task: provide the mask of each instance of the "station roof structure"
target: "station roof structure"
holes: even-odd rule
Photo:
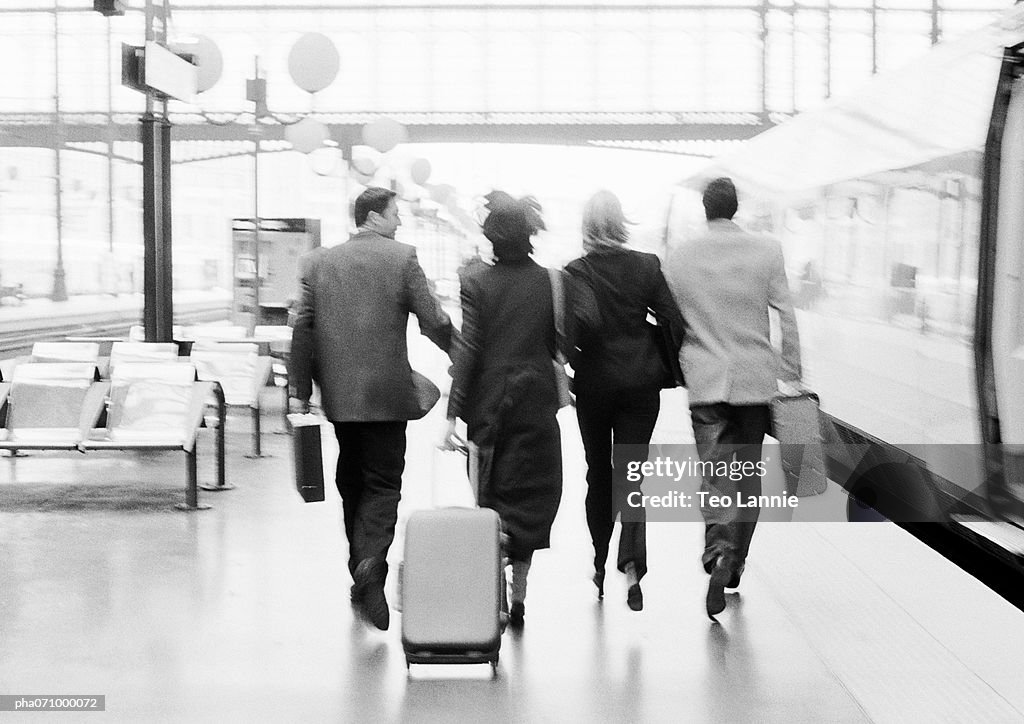
[[[258,71],[267,80],[269,112],[260,119],[260,135],[267,151],[290,149],[283,132],[289,122],[309,115],[327,126],[332,142],[344,147],[359,143],[361,126],[377,117],[390,116],[406,126],[410,142],[468,141],[573,144],[652,149],[710,156],[854,88],[877,71],[902,64],[939,40],[956,36],[989,20],[1013,3],[1009,0],[686,0],[651,2],[636,0],[536,3],[512,0],[340,2],[204,2],[179,0],[169,5],[168,36],[173,39],[204,38],[215,44],[223,70],[216,84],[189,103],[170,102],[176,163],[242,154],[252,149],[253,105],[246,100],[245,81]],[[120,84],[120,46],[143,41],[146,4],[131,0],[123,17],[103,17],[82,0],[0,0],[0,55],[19,72],[0,79],[0,146],[65,148],[137,161],[137,121],[144,104],[141,95]],[[298,38],[312,31],[324,35],[337,50],[340,61],[336,80],[314,94],[303,91],[289,75],[290,54]]]

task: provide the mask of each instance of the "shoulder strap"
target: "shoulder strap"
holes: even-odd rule
[[[560,270],[548,268],[547,271],[552,291],[553,318],[556,335],[556,351],[555,360],[564,365],[566,361],[562,351],[565,341],[564,314],[564,297],[563,282]]]

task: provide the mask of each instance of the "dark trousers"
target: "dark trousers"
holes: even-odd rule
[[[736,406],[724,403],[691,406],[691,418],[698,454],[702,461],[724,462],[737,468],[745,463],[756,465],[761,459],[763,441],[770,428],[770,411],[767,405],[748,405]],[[723,557],[731,573],[738,574],[744,565],[760,511],[759,507],[739,508],[733,506],[716,508],[704,505],[702,512],[706,525],[705,548],[701,561],[709,574],[719,557]],[[701,490],[716,495],[728,495],[734,503],[738,496],[761,495],[761,476],[755,469],[752,474],[742,475],[736,481],[729,475],[705,475]]]
[[[624,509],[628,492],[639,489],[642,482],[626,483],[626,462],[639,454],[646,460],[646,451],[660,411],[660,391],[654,390],[586,392],[581,390],[577,398],[576,410],[588,467],[587,476],[586,516],[595,552],[595,569],[604,571],[616,514]],[[623,572],[627,563],[633,562],[639,579],[647,572],[646,522],[642,518],[637,522],[622,522],[617,559],[617,569]],[[633,445],[629,452],[616,451],[614,445]],[[640,511],[631,512],[630,519],[635,519]]]
[[[336,484],[342,500],[345,530],[349,545],[349,569],[352,574],[359,562],[368,558],[380,559],[385,565],[389,548],[394,539],[398,505],[401,498],[401,484],[405,463],[406,441],[406,421],[394,422],[332,422],[340,448],[336,474]]]

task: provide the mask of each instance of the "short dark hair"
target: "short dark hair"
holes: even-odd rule
[[[720,177],[709,182],[704,190],[702,200],[707,220],[724,219],[731,220],[737,211],[738,203],[736,189],[731,179],[727,177]]]
[[[484,221],[482,230],[486,238],[491,242],[494,255],[498,261],[514,261],[528,257],[533,250],[530,238],[540,230],[545,229],[545,225],[540,214],[541,206],[534,198],[528,197],[517,200],[503,192],[493,192],[487,196],[490,212]]]
[[[362,227],[365,223],[370,212],[376,212],[381,215],[387,208],[392,199],[396,197],[396,192],[382,187],[369,187],[358,196],[355,202],[353,215],[356,227]]]

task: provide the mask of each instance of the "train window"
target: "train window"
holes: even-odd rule
[[[890,263],[904,262],[928,269],[928,273],[934,273],[934,254],[936,226],[934,220],[938,218],[938,198],[930,192],[914,188],[897,188],[892,191],[888,207],[888,231]]]
[[[844,195],[839,196],[828,196],[826,203],[826,215],[829,220],[837,220],[843,218],[848,218],[852,216],[852,212],[855,199]]]
[[[881,198],[872,194],[863,194],[855,197],[852,212],[863,221],[869,224],[875,224],[883,222],[885,213],[884,204]]]
[[[889,206],[888,242],[886,248],[886,257],[892,271],[891,286],[914,289],[912,300],[905,299],[904,320],[887,315],[889,322],[909,324],[926,332],[968,340],[976,295],[976,281],[978,214],[977,200],[963,192],[964,184],[955,179],[932,178],[914,188],[897,188],[892,190]],[[914,284],[896,284],[897,269],[914,269]]]

